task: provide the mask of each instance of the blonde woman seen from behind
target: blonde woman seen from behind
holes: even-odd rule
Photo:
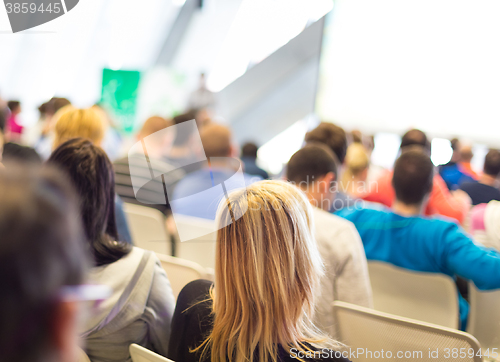
[[[79,109],[69,105],[59,110],[54,116],[55,120],[54,137],[53,149],[56,149],[58,146],[67,141],[74,138],[84,138],[90,140],[95,146],[101,146],[101,143],[104,137],[106,126],[106,121],[102,112],[93,108]]]
[[[177,361],[190,362],[206,361],[257,362],[281,362],[299,359],[307,361],[348,361],[341,356],[340,344],[321,334],[312,322],[320,276],[323,272],[323,264],[312,232],[313,228],[312,209],[307,198],[301,191],[290,184],[280,181],[262,181],[253,184],[245,190],[234,191],[221,203],[217,214],[218,230],[216,252],[215,284],[202,280],[191,282],[180,292],[172,322],[173,333],[169,345],[169,358]]]
[[[355,198],[361,197],[366,191],[366,184],[370,163],[370,159],[366,148],[360,143],[352,143],[347,149],[346,156],[344,161],[345,169],[340,182],[340,190]]]

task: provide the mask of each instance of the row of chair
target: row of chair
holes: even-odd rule
[[[416,360],[449,361],[447,360],[478,362],[483,361],[482,354],[487,353],[472,335],[457,330],[376,311],[347,303],[336,301],[332,307],[337,321],[340,338],[346,346],[340,346],[338,350],[330,350],[327,354],[347,357],[353,361],[360,362],[389,359],[396,359],[405,361]],[[133,362],[174,362],[170,360],[136,344],[131,344],[130,349],[131,358]],[[83,357],[79,362],[87,362],[88,358],[82,351]],[[321,350],[321,355],[325,357],[325,350]]]
[[[459,317],[458,294],[455,282],[451,277],[442,274],[411,271],[386,263],[370,261],[368,265],[373,294],[374,308],[378,311],[389,313],[454,329],[458,329],[459,323]],[[478,339],[484,348],[497,348],[500,352],[500,290],[490,291],[479,291],[474,284],[470,282],[469,287],[470,306],[467,331]]]
[[[131,356],[132,362],[174,362],[169,359],[155,353],[143,347],[136,344],[130,344],[129,351]],[[91,362],[89,358],[84,351],[80,349],[77,362]]]
[[[208,220],[199,218],[180,215],[175,215],[175,222],[178,230],[182,231],[183,240],[190,240],[183,243],[178,235],[169,235],[166,229],[164,214],[156,209],[128,203],[124,203],[124,209],[127,219],[134,244],[139,247],[148,250],[164,255],[170,255],[195,262],[206,268],[215,268],[215,222]]]
[[[458,330],[459,322],[458,294],[454,280],[448,276],[435,273],[423,273],[396,267],[391,264],[369,261],[369,271],[373,293],[375,310]],[[184,242],[175,237],[173,249],[165,227],[165,219],[162,213],[154,209],[136,205],[126,204],[125,209],[135,244],[145,249],[156,251],[168,275],[176,277],[170,279],[176,297],[183,286],[192,280],[200,278],[213,279],[213,269],[215,262],[215,235],[213,222],[190,217],[176,217],[176,224],[185,230],[193,229],[193,235],[203,235],[204,230],[208,235]],[[480,291],[472,284],[469,289],[471,306],[467,331],[477,337],[483,346],[490,348],[500,348],[500,291],[484,292]],[[177,258],[167,255],[174,249]]]

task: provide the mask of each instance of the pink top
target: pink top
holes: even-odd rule
[[[12,115],[7,119],[6,129],[12,133],[21,134],[23,130],[24,127],[18,124],[17,121],[16,116]]]
[[[477,231],[485,231],[486,227],[485,226],[485,214],[486,208],[488,204],[484,203],[478,205],[474,207],[473,208],[471,212],[471,219],[470,230],[471,234],[473,234]]]

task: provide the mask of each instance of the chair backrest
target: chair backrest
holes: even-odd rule
[[[405,318],[342,302],[335,301],[333,309],[341,342],[345,343],[353,354],[349,358],[358,362],[388,360],[393,359],[410,361],[417,360],[441,362],[450,361],[469,361],[482,362],[479,342],[470,334],[449,328]]]
[[[89,358],[85,352],[80,348],[78,348],[77,354],[78,354],[76,362],[91,362]]]
[[[166,230],[165,219],[164,215],[159,210],[152,208],[128,203],[124,203],[124,209],[135,246],[163,254],[170,255],[172,247],[170,239]]]
[[[160,254],[156,254],[160,261],[163,268],[167,274],[175,297],[176,298],[184,286],[193,280],[210,278],[207,272],[201,265],[194,262],[175,257]]]
[[[455,283],[451,277],[443,274],[418,272],[400,268],[388,263],[369,261],[368,265],[373,294],[374,309],[380,311],[457,329],[459,325],[459,316],[458,293]]]
[[[216,240],[215,221],[183,215],[174,215],[174,219],[178,230],[181,230],[184,241],[176,240],[175,245],[175,256],[187,260],[193,261],[206,268],[215,268],[215,252]]]
[[[155,353],[143,347],[136,344],[131,344],[129,348],[130,355],[133,362],[174,362],[169,359]]]
[[[480,342],[483,348],[483,350],[496,348],[500,355],[500,290],[486,291],[479,291],[473,283],[469,283],[469,297],[470,307],[467,328],[467,332],[475,336]]]

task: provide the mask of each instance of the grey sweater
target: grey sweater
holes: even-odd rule
[[[117,362],[130,361],[129,345],[135,343],[166,356],[170,334],[170,325],[175,305],[175,301],[168,278],[155,254],[139,248],[134,247],[129,255],[111,264],[95,268],[91,272],[90,279],[92,283],[110,286],[113,291],[111,297],[99,304],[97,308],[92,311],[83,330],[82,336],[85,340],[85,350],[92,362]]]
[[[317,244],[325,265],[325,274],[322,278],[320,294],[316,304],[316,313],[314,319],[315,325],[333,338],[337,337],[332,304],[334,300],[338,300],[369,308],[373,307],[371,284],[369,278],[366,257],[361,239],[354,225],[349,221],[314,207],[314,222],[315,228],[314,233]]]

